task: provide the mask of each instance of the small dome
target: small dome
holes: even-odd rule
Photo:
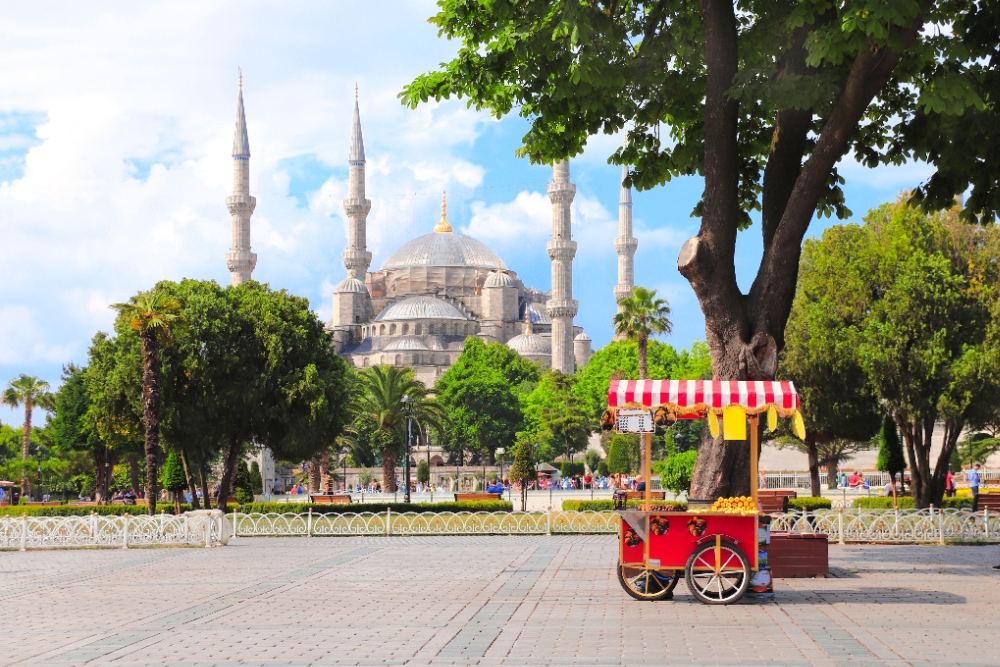
[[[413,296],[394,302],[380,312],[374,321],[378,322],[387,321],[430,319],[461,320],[469,319],[460,310],[446,300],[428,296]]]
[[[582,332],[576,336],[575,335],[574,341],[587,342],[593,340],[586,333]]]
[[[515,283],[512,277],[506,271],[494,271],[489,274],[484,283],[484,288],[505,287],[514,287]]]
[[[412,240],[404,245],[391,255],[384,265],[383,270],[421,266],[466,267],[486,269],[506,268],[497,255],[481,242],[473,238],[449,231],[427,234]]]
[[[525,319],[530,318],[531,324],[551,324],[552,322],[546,307],[543,303],[535,302],[529,302],[526,307],[525,312]]]
[[[551,355],[551,337],[541,334],[521,334],[511,339],[507,342],[507,346],[515,351],[522,356],[532,356]]]
[[[393,341],[383,349],[386,351],[425,351],[429,349],[420,338],[405,336]]]
[[[354,277],[349,277],[340,283],[335,287],[334,293],[368,293],[364,283],[360,280]]]

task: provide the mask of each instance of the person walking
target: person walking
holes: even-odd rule
[[[974,501],[978,498],[980,482],[980,462],[975,462],[971,468],[966,473],[966,477],[969,484],[971,493],[973,497]]]

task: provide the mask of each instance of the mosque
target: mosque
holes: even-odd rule
[[[568,161],[556,162],[547,190],[552,207],[552,235],[547,244],[553,283],[548,293],[526,285],[498,255],[480,241],[455,231],[447,220],[447,199],[442,196],[441,217],[431,232],[406,242],[377,269],[371,270],[372,254],[366,246],[366,221],[372,205],[365,190],[365,154],[359,106],[356,95],[348,159],[350,188],[344,206],[348,221],[347,246],[342,254],[347,276],[336,287],[332,295],[333,315],[326,328],[332,332],[336,351],[358,369],[381,364],[414,368],[416,377],[430,387],[458,358],[469,336],[502,343],[531,360],[568,374],[587,363],[592,353],[591,338],[573,323],[579,307],[572,295],[573,261],[578,244],[572,240],[571,205],[575,195]],[[258,258],[250,247],[250,221],[256,201],[249,191],[249,147],[241,83],[239,91],[233,153],[233,194],[226,200],[232,219],[232,247],[226,257],[233,285],[249,280]],[[632,238],[631,193],[623,184],[619,206],[618,283],[614,290],[616,298],[631,294],[636,239]]]

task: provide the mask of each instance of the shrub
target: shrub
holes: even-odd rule
[[[418,462],[416,470],[416,481],[422,483],[427,484],[430,480],[430,469],[426,460],[422,460]]]
[[[584,460],[588,468],[592,474],[597,474],[601,459],[600,454],[594,450],[587,450],[584,455]]]
[[[495,501],[422,503],[367,503],[333,504],[254,502],[243,505],[239,511],[246,513],[307,513],[311,507],[313,513],[321,514],[336,513],[360,513],[364,512],[383,513],[389,508],[394,512],[436,513],[441,512],[508,512],[513,510],[513,505],[510,501]]]
[[[613,500],[563,500],[562,505],[562,511],[609,511],[613,509]],[[657,507],[668,506],[683,509],[687,509],[687,504],[683,502],[671,501],[659,501],[653,500],[653,505]],[[629,507],[641,507],[643,500],[631,500],[627,502]]]
[[[671,455],[661,468],[661,486],[676,494],[687,491],[690,487],[694,464],[697,457],[697,450],[689,450],[684,452]]]
[[[855,499],[853,503],[853,507],[867,509],[893,509],[893,501],[892,497],[879,496],[877,497],[868,497]],[[900,496],[897,503],[900,509],[912,509],[916,507],[914,499],[910,496]]]
[[[606,461],[602,460],[598,463],[597,474],[602,477],[607,477],[609,474],[609,470]]]
[[[609,447],[607,464],[610,473],[618,473],[627,474],[631,472],[632,468],[632,444],[626,435],[616,434],[611,437]]]
[[[832,502],[830,499],[821,497],[800,497],[798,498],[790,498],[788,503],[789,511],[796,510],[800,511],[804,509],[808,511],[813,511],[819,509],[832,509]]]
[[[51,517],[72,516],[89,516],[92,512],[103,516],[108,515],[121,515],[128,514],[134,516],[147,514],[147,509],[145,505],[112,505],[80,506],[62,505],[60,506],[6,506],[0,507],[0,517],[6,516],[19,517],[24,514],[31,516]],[[169,515],[174,513],[174,505],[170,503],[157,503],[157,516],[162,512]],[[181,513],[191,511],[193,506],[189,504],[181,504]],[[227,512],[231,513],[238,505],[230,503],[227,507]]]

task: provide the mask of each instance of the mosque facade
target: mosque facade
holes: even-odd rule
[[[568,161],[556,162],[547,190],[552,207],[552,234],[546,246],[552,265],[552,288],[546,292],[524,284],[513,268],[482,242],[454,230],[447,220],[447,200],[442,196],[441,217],[431,232],[406,242],[378,268],[371,269],[372,255],[366,244],[367,218],[373,203],[366,197],[365,156],[359,106],[356,98],[348,159],[349,169],[348,197],[343,201],[347,220],[347,245],[342,256],[347,275],[332,292],[332,316],[326,327],[332,334],[336,351],[355,367],[362,368],[383,364],[413,368],[417,379],[430,386],[457,360],[469,335],[506,345],[527,359],[569,374],[587,363],[592,353],[591,339],[574,321],[579,306],[572,293],[573,263],[577,244],[572,238],[571,204],[575,195]],[[233,151],[233,195],[227,199],[233,226],[232,247],[226,257],[234,285],[249,279],[258,258],[250,249],[250,219],[256,202],[249,192],[249,148],[241,83]],[[614,292],[617,298],[631,294],[631,265],[636,243],[631,236],[631,199],[623,185],[619,211],[620,229],[615,244],[619,257],[619,280]]]

